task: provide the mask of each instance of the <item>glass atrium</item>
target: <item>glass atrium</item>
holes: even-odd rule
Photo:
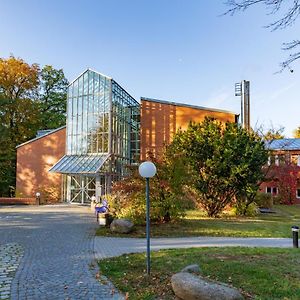
[[[66,154],[49,170],[63,174],[63,199],[69,202],[86,203],[90,202],[91,196],[95,195],[98,200],[101,195],[109,193],[113,182],[127,175],[127,167],[136,163],[139,158],[140,148],[140,104],[111,78],[94,71],[88,69],[72,82],[68,89]]]

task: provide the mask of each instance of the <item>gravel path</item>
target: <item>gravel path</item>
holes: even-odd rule
[[[124,299],[121,295],[117,294],[111,284],[102,278],[96,281],[97,265],[94,260],[93,245],[93,237],[96,224],[89,208],[70,205],[56,205],[58,206],[24,207],[19,206],[13,207],[0,207],[0,247],[9,247],[9,243],[20,246],[24,254],[11,285],[11,299],[36,299],[40,300],[45,299],[56,300],[65,299]],[[0,255],[0,260],[8,259],[7,251]]]

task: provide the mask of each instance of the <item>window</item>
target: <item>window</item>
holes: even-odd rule
[[[296,198],[300,198],[300,188],[297,188],[296,193]]]
[[[277,195],[278,191],[277,187],[266,187],[266,193],[274,195]],[[299,191],[300,193],[300,188]]]

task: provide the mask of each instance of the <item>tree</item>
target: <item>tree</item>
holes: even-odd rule
[[[11,56],[7,59],[0,58],[0,94],[8,99],[13,99],[32,98],[30,99],[36,98],[39,82],[39,65],[35,64],[30,65],[26,63],[21,59]]]
[[[295,138],[300,138],[300,126],[296,128],[293,132],[294,139]]]
[[[15,186],[16,152],[16,146],[35,136],[37,130],[40,126],[40,122],[39,118],[40,114],[38,105],[36,102],[29,99],[7,99],[0,96],[0,156],[0,194],[4,196],[11,195],[10,190]]]
[[[37,64],[30,65],[26,63],[21,59],[12,56],[7,59],[0,58],[0,131],[1,129],[0,139],[0,195],[5,196],[11,196],[15,183],[16,155],[16,151],[15,147],[19,144],[35,136],[36,132],[39,127],[39,109],[37,104],[34,100],[37,98],[39,82],[39,68]]]
[[[280,29],[284,29],[294,24],[300,13],[300,1],[296,0],[292,1],[282,0],[238,0],[240,1],[232,0],[226,0],[226,5],[230,7],[225,13],[226,14],[233,15],[238,12],[244,11],[253,6],[259,4],[263,4],[267,10],[269,14],[275,15],[283,10],[285,10],[282,16],[266,26],[266,27],[271,29],[273,31]],[[283,44],[283,50],[293,50],[297,51],[291,54],[290,54],[288,58],[280,64],[282,70],[288,68],[292,72],[294,71],[289,67],[292,63],[300,58],[300,51],[295,50],[300,48],[300,42],[299,38],[294,40]]]
[[[185,165],[183,164],[183,160],[175,160],[171,157],[168,158],[165,156],[160,160],[155,159],[151,153],[149,153],[149,159],[153,161],[157,168],[157,173],[155,177],[151,178],[150,196],[151,200],[151,222],[169,222],[180,217],[184,216],[185,210],[189,201],[188,196],[184,191]],[[139,174],[137,168],[133,168],[129,177],[117,182],[113,185],[112,196],[109,202],[113,212],[118,217],[124,217],[129,218],[140,224],[145,223],[145,180]]]
[[[267,141],[273,141],[271,140],[281,139],[285,138],[284,133],[283,135],[284,129],[284,127],[281,127],[277,129],[272,126],[271,128],[267,130],[268,131],[263,134],[262,135],[263,139]]]
[[[67,93],[68,81],[65,77],[64,73],[62,69],[54,69],[51,65],[46,65],[42,70],[40,76],[40,91],[39,98],[40,102],[41,118],[41,125],[43,129],[51,129],[60,127],[65,125],[66,119],[66,107]]]
[[[45,66],[41,71],[37,64],[29,65],[21,59],[12,56],[7,59],[0,58],[0,152],[0,194],[4,196],[12,195],[9,191],[15,185],[16,159],[16,146],[36,136],[37,130],[41,129],[56,128],[65,124],[66,91],[68,82],[65,78],[62,70],[57,70],[50,66]]]
[[[267,162],[268,155],[261,138],[255,133],[246,131],[237,124],[233,123],[226,123],[225,125],[213,119],[207,118],[200,124],[190,123],[186,131],[178,131],[167,150],[177,154],[177,159],[184,159],[189,170],[190,181],[192,185],[199,194],[199,201],[210,217],[215,217],[219,215],[228,204],[233,204],[236,200],[241,201],[251,193],[259,188],[258,182],[263,178],[262,166]]]

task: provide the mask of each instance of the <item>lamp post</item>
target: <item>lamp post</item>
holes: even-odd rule
[[[40,197],[41,195],[38,191],[36,194],[36,204],[39,205],[40,205]]]
[[[147,250],[147,274],[150,275],[150,207],[149,190],[150,188],[149,183],[149,179],[156,175],[156,167],[152,162],[148,161],[147,161],[140,164],[139,169],[139,174],[144,178],[146,178],[146,230]]]

